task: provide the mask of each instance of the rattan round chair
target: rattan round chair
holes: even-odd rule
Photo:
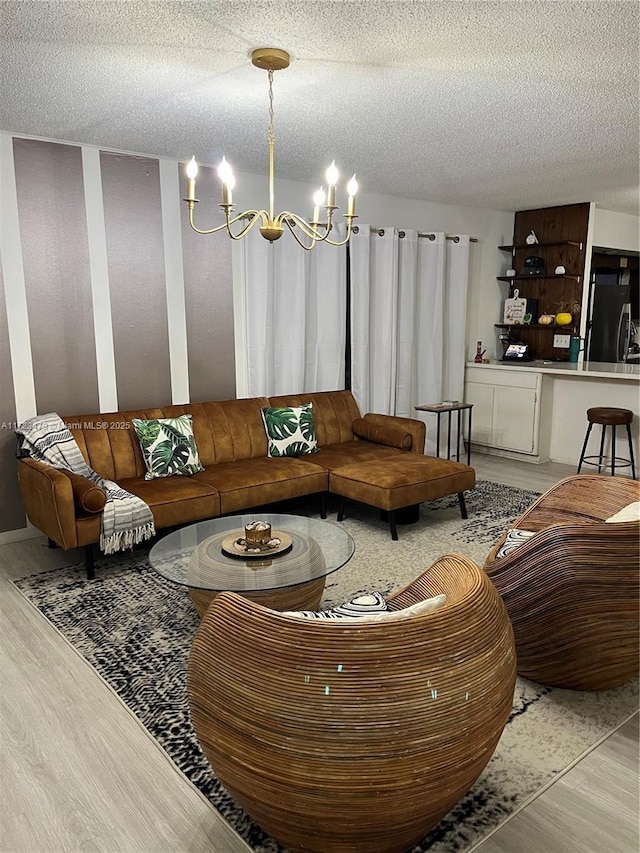
[[[323,853],[389,853],[409,850],[455,805],[476,780],[494,752],[512,706],[515,677],[513,633],[503,603],[485,574],[465,557],[450,555],[441,558],[414,582],[388,599],[389,608],[396,610],[444,592],[448,603],[437,611],[403,620],[363,624],[360,620],[306,620],[284,615],[229,592],[216,596],[196,632],[188,663],[188,693],[191,718],[198,740],[215,773],[228,792],[264,830],[290,850]]]
[[[512,529],[530,531],[535,534],[503,556],[497,556],[505,542],[506,534],[494,545],[484,567],[504,601],[513,625],[516,643],[518,674],[544,684],[579,690],[601,690],[615,687],[638,675],[639,607],[639,562],[640,522],[604,523],[607,519],[627,505],[640,499],[640,484],[628,478],[594,475],[573,475],[560,482],[539,498],[512,525]]]

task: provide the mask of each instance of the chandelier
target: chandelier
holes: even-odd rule
[[[295,213],[286,210],[274,216],[274,150],[275,146],[273,96],[273,75],[275,71],[287,68],[290,62],[290,56],[286,51],[275,48],[261,48],[253,51],[251,57],[252,65],[268,71],[269,85],[269,118],[268,133],[269,155],[269,210],[248,210],[233,216],[232,191],[236,183],[231,167],[224,157],[218,168],[218,175],[222,183],[222,209],[225,219],[223,224],[208,230],[199,229],[194,223],[194,208],[199,201],[195,196],[195,185],[198,167],[194,156],[187,166],[187,195],[185,199],[189,208],[189,222],[192,229],[200,234],[211,234],[225,229],[233,240],[242,240],[258,222],[262,222],[259,230],[264,238],[272,242],[282,237],[285,225],[303,249],[310,250],[318,243],[327,243],[334,246],[343,246],[350,240],[355,212],[355,196],[359,187],[354,175],[347,185],[348,198],[346,218],[346,236],[340,241],[330,239],[329,235],[333,228],[333,212],[338,209],[335,203],[339,174],[334,160],[326,171],[327,192],[321,187],[313,196],[313,214],[311,220],[307,221]],[[234,234],[231,227],[240,220],[250,220]],[[320,221],[320,209],[325,210],[324,221]]]

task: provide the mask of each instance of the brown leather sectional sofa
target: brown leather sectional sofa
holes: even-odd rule
[[[424,468],[425,426],[421,421],[378,414],[361,415],[350,391],[336,391],[266,398],[262,397],[215,402],[195,403],[124,412],[63,416],[89,465],[101,475],[144,500],[152,509],[157,529],[182,525],[280,501],[318,493],[322,498],[322,514],[325,518],[325,497],[330,488],[330,472],[348,466],[353,483],[353,465],[380,462],[380,470],[391,457],[405,460],[401,467],[407,470],[419,465],[421,480],[427,480],[432,467]],[[100,540],[101,512],[92,511],[90,492],[83,489],[82,479],[27,458],[19,460],[18,475],[22,498],[30,522],[63,549],[85,547],[89,577],[93,574],[93,545]],[[131,419],[173,417],[191,413],[199,456],[205,470],[192,476],[175,476],[145,481],[145,467]],[[269,458],[261,410],[265,406],[298,405],[312,401],[319,451],[299,458]],[[473,470],[462,464],[432,459],[437,483],[433,494],[421,498],[438,497],[474,486]],[[443,492],[442,466],[454,466],[452,486]],[[465,469],[467,486],[462,483],[458,469]]]

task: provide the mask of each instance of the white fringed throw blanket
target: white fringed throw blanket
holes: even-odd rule
[[[130,548],[134,545],[155,535],[155,529],[153,515],[148,505],[140,498],[124,490],[115,482],[102,478],[88,466],[73,436],[57,413],[50,413],[25,420],[16,431],[19,438],[18,457],[29,457],[58,469],[67,470],[84,477],[94,483],[103,490],[106,496],[106,503],[103,510],[100,543],[101,550],[106,554]]]

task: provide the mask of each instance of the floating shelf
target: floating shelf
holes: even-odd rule
[[[573,322],[562,326],[553,323],[551,324],[537,324],[533,323],[527,324],[494,324],[494,328],[507,329],[514,329],[523,330],[521,329],[552,330],[554,331],[571,329],[574,324]]]
[[[517,249],[529,249],[553,247],[565,246],[569,246],[577,248],[581,250],[583,246],[582,242],[574,241],[561,241],[557,242],[547,242],[531,244],[505,245],[497,247],[503,251],[507,251],[511,252]]]
[[[571,275],[565,274],[559,275],[553,274],[549,275],[543,274],[536,274],[534,275],[499,276],[498,275],[497,280],[509,282],[514,281],[533,281],[543,279],[565,279],[577,282],[581,281],[579,275]]]

